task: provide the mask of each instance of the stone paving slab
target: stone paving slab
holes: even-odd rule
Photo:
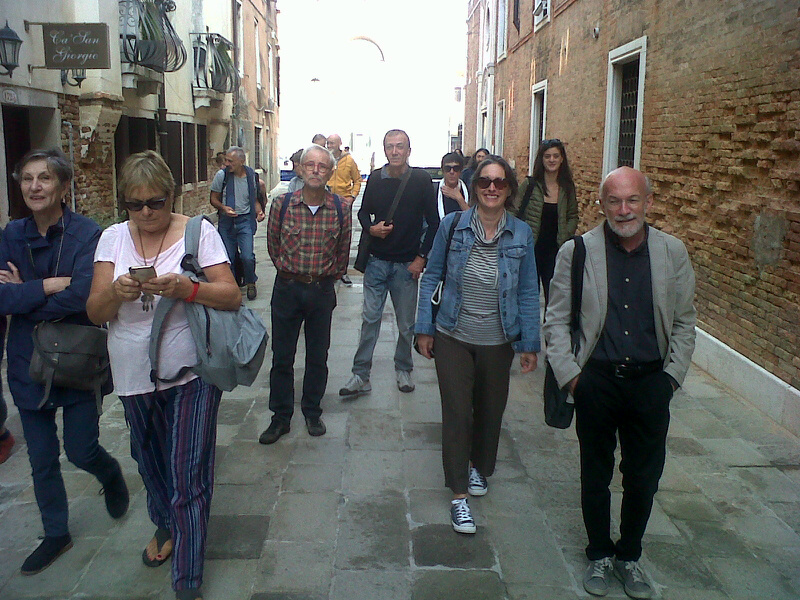
[[[269,425],[269,356],[254,386],[224,394],[219,416],[215,492],[212,504],[204,589],[205,600],[559,600],[588,598],[581,583],[586,564],[584,530],[580,508],[579,453],[574,427],[557,431],[544,425],[541,398],[543,369],[523,376],[514,365],[495,474],[489,480],[489,494],[469,501],[479,528],[475,537],[453,533],[449,523],[449,491],[444,488],[441,460],[441,415],[434,363],[414,354],[416,390],[406,395],[397,391],[392,360],[397,333],[391,302],[387,303],[371,376],[373,392],[355,399],[341,399],[336,392],[348,379],[360,328],[361,276],[352,272],[353,288],[337,286],[338,306],[334,315],[328,389],[322,404],[328,433],[319,439],[308,436],[300,409],[304,344],[301,336],[295,368],[295,412],[290,433],[269,447],[257,443],[258,435]],[[667,462],[644,542],[643,563],[659,600],[779,600],[800,598],[800,441],[720,383],[693,366],[682,389],[673,398]],[[132,493],[130,512],[117,522],[106,515],[98,481],[60,458],[70,500],[70,526],[75,546],[46,571],[34,577],[21,577],[18,567],[38,543],[42,528],[32,489],[26,449],[16,409],[11,407],[8,425],[19,441],[10,460],[0,467],[0,600],[172,600],[169,564],[153,570],[142,565],[140,554],[155,530],[146,512],[145,493],[130,451],[121,402],[107,397],[101,423],[101,442],[120,462]],[[263,227],[256,235],[260,296],[252,305],[269,323],[269,302],[274,271],[266,254]],[[613,529],[617,528],[622,483],[618,473],[612,481]],[[616,579],[607,598],[627,598]]]

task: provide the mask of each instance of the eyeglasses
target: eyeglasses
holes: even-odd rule
[[[125,209],[129,211],[138,212],[142,210],[146,206],[152,210],[158,210],[163,209],[167,201],[167,198],[162,198],[160,199],[149,199],[145,201],[123,201],[122,204]]]
[[[445,172],[451,172],[449,171],[457,172],[461,172],[463,167],[459,165],[446,165],[442,167],[444,173]]]
[[[318,163],[308,162],[306,163],[302,163],[303,168],[307,169],[308,171],[312,171],[317,170],[322,173],[325,173],[331,169],[329,165],[322,163]]]
[[[542,140],[541,144],[542,146],[546,146],[563,145],[563,143],[560,139],[555,138],[551,139]]]
[[[488,189],[493,183],[496,190],[501,191],[505,190],[509,185],[509,180],[504,178],[491,179],[487,177],[479,177],[474,179],[475,186],[480,189]]]

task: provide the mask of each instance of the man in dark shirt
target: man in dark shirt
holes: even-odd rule
[[[576,428],[581,450],[581,503],[589,542],[585,552],[590,562],[583,581],[587,593],[600,596],[607,594],[611,573],[617,574],[629,596],[648,599],[653,595],[638,563],[642,550],[641,544],[665,462],[670,399],[686,375],[694,348],[696,314],[693,304],[695,276],[683,242],[646,224],[645,218],[654,198],[648,179],[637,170],[622,166],[608,174],[599,190],[606,221],[583,236],[586,248],[580,330],[580,346],[576,357],[572,352],[570,340],[571,266],[574,242],[565,242],[558,254],[544,326],[548,359],[561,386],[568,386],[575,400]],[[610,538],[610,484],[613,474],[617,434],[622,453],[623,494],[619,542]]]
[[[309,434],[316,437],[325,434],[326,428],[321,418],[321,401],[324,395],[328,376],[327,360],[330,340],[332,314],[336,304],[334,284],[347,269],[351,236],[351,213],[338,197],[325,189],[334,169],[334,156],[326,149],[315,145],[306,149],[298,160],[304,183],[303,187],[291,194],[278,197],[271,205],[267,233],[268,252],[277,270],[271,302],[273,364],[270,373],[269,409],[273,412],[272,422],[258,440],[263,444],[272,444],[289,431],[294,408],[294,362],[301,325],[305,333],[305,367],[301,407]]]
[[[367,182],[358,216],[362,229],[362,235],[371,235],[370,255],[364,276],[364,295],[359,345],[354,358],[351,378],[339,392],[343,396],[356,396],[371,391],[370,376],[373,353],[380,331],[382,315],[388,292],[394,306],[399,334],[394,359],[398,390],[409,393],[415,388],[411,375],[413,367],[411,348],[416,309],[418,279],[424,268],[439,222],[431,178],[424,170],[410,167],[407,162],[411,151],[408,135],[403,130],[391,130],[384,136],[384,150],[389,164],[372,172]],[[387,219],[390,208],[404,178],[408,179],[391,221]],[[423,218],[428,226],[422,243]]]

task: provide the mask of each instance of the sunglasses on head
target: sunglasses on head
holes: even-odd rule
[[[547,139],[542,141],[541,144],[542,146],[546,146],[563,145],[563,143],[560,139],[554,138],[552,139]]]
[[[127,211],[139,212],[146,206],[152,210],[161,210],[165,205],[167,200],[165,197],[160,199],[149,199],[145,201],[123,201],[123,206]]]
[[[452,171],[457,172],[461,172],[462,170],[462,166],[458,165],[446,165],[442,167],[443,172],[448,172]]]
[[[473,180],[477,188],[482,189],[488,189],[493,183],[496,190],[501,191],[505,190],[509,185],[508,179],[502,178],[491,179],[487,177],[479,177]]]

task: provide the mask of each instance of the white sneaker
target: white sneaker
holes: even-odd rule
[[[591,561],[586,570],[583,581],[584,590],[593,596],[604,596],[608,594],[611,575],[613,571],[612,557],[605,557],[601,559]]]
[[[397,370],[396,373],[396,379],[398,388],[401,392],[408,393],[414,391],[415,385],[412,380],[410,371],[401,371]]]
[[[650,585],[646,582],[644,574],[638,561],[621,561],[614,559],[614,573],[623,584],[626,594],[632,598],[646,600],[652,598],[653,591]]]
[[[459,533],[472,534],[476,533],[476,526],[473,518],[466,498],[460,498],[451,500],[451,523],[454,530]]]
[[[355,396],[371,392],[371,385],[369,381],[365,381],[358,375],[353,374],[344,387],[340,388],[339,393],[340,396]]]
[[[484,496],[488,491],[488,484],[487,479],[480,474],[475,468],[471,466],[469,472],[469,478],[467,492],[473,496]]]

